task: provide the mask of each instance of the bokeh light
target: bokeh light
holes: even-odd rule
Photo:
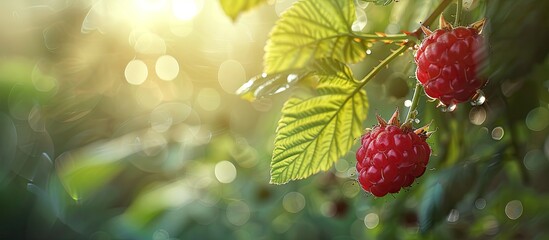
[[[235,201],[230,203],[227,207],[226,214],[228,221],[236,226],[241,226],[247,223],[250,218],[251,214],[250,208],[245,202],[241,201]]]
[[[197,95],[197,99],[198,105],[207,111],[213,111],[219,108],[219,107],[221,103],[221,99],[220,95],[218,91],[212,88],[204,88],[199,91]]]
[[[202,0],[172,0],[172,7],[173,13],[176,18],[180,20],[189,20],[193,18],[201,11],[203,3]]]
[[[135,85],[139,85],[143,83],[147,79],[148,75],[148,70],[147,66],[143,61],[139,60],[135,59],[137,60],[132,60],[127,64],[125,69],[124,74],[128,83]]]
[[[545,129],[549,124],[549,111],[547,108],[543,107],[537,107],[539,108],[532,109],[528,114],[526,118],[526,124],[529,129],[533,131],[541,131]]]
[[[291,213],[297,213],[301,211],[305,207],[306,203],[305,197],[300,193],[298,192],[289,192],[284,196],[283,201],[283,206],[285,210]]]
[[[379,223],[380,220],[378,214],[374,213],[368,213],[364,218],[364,225],[369,229],[373,229],[377,227]]]
[[[157,76],[161,79],[166,81],[170,81],[174,79],[178,76],[179,72],[179,66],[178,62],[173,56],[167,55],[163,55],[158,58],[156,62],[155,68]]]
[[[472,108],[469,113],[469,118],[470,122],[476,125],[482,125],[485,121],[487,117],[486,109],[485,111],[484,107],[478,106],[473,108]]]
[[[219,83],[224,91],[231,94],[235,94],[236,90],[246,81],[246,73],[244,68],[241,63],[235,60],[227,60],[220,65],[218,73],[218,79]]]
[[[237,172],[236,168],[231,162],[227,161],[221,161],[215,165],[215,175],[218,181],[222,183],[230,183],[234,181],[237,176]]]
[[[517,200],[513,200],[509,202],[508,202],[505,207],[505,213],[509,219],[514,220],[518,219],[521,216],[523,212],[523,206],[521,201]]]
[[[495,127],[492,131],[491,135],[494,140],[501,140],[503,138],[504,134],[504,129],[501,127]]]

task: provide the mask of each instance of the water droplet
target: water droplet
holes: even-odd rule
[[[373,52],[369,49],[367,51],[366,49],[366,54],[369,55]]]
[[[407,107],[411,107],[412,103],[412,101],[410,100],[405,100],[404,105]]]
[[[416,119],[418,118],[414,119],[414,121],[416,124],[420,123],[420,119]]]
[[[479,106],[483,104],[486,100],[486,98],[484,94],[481,90],[477,90],[477,92],[476,94],[471,101],[471,105],[475,106]]]
[[[298,75],[296,74],[289,74],[287,77],[287,82],[290,84],[296,82],[298,79]]]
[[[460,212],[458,210],[454,209],[452,209],[448,216],[447,220],[448,222],[452,222],[453,223],[458,221],[459,220]]]
[[[441,111],[444,112],[451,112],[456,111],[454,110],[458,107],[457,106],[456,104],[451,104],[447,106],[446,105],[442,105],[441,107]]]
[[[284,91],[288,89],[290,86],[286,84],[286,85],[281,86],[277,89],[276,90],[273,94],[276,94]]]

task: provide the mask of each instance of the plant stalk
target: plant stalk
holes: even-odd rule
[[[412,119],[416,117],[416,110],[418,106],[420,95],[420,94],[422,90],[422,86],[420,82],[418,81],[416,84],[413,95],[412,99],[412,103],[407,114],[405,122],[406,123]]]
[[[463,4],[463,0],[457,0],[456,13],[455,19],[454,22],[454,26],[459,26],[460,24],[460,20],[462,13]]]
[[[358,89],[362,88],[366,83],[370,81],[373,77],[393,60],[398,56],[403,53],[409,48],[413,46],[416,42],[410,41],[400,47],[388,56],[372,69],[372,71],[367,74],[360,82]]]

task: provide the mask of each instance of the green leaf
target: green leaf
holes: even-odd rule
[[[277,133],[271,166],[271,183],[278,184],[284,184],[291,180],[303,179],[320,171],[328,170],[338,159],[346,154],[353,144],[355,138],[359,137],[362,132],[362,123],[365,119],[368,107],[366,94],[352,77],[349,70],[344,64],[339,63],[340,70],[336,75],[319,72],[315,75],[320,79],[317,90],[318,95],[308,99],[302,99],[298,97],[292,97],[285,104],[282,110],[282,116],[278,124]]]
[[[264,61],[265,73],[272,74],[292,69],[299,69],[305,67],[315,59],[332,58],[345,63],[352,63],[360,61],[365,57],[367,48],[367,41],[353,33],[351,27],[355,19],[355,8],[352,0],[302,0],[295,4],[283,14],[273,29],[269,40],[266,46],[266,51]]]
[[[251,9],[257,6],[266,2],[266,0],[220,0],[220,4],[226,15],[230,17],[234,22],[236,19],[241,13]]]
[[[393,2],[393,0],[361,0],[367,2],[372,2],[376,4],[377,5],[387,5]]]

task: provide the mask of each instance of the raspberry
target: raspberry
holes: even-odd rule
[[[484,24],[484,19],[467,27],[460,27],[454,28],[441,16],[440,24],[441,28],[433,32],[424,27],[421,27],[427,36],[420,45],[414,57],[417,65],[416,76],[423,86],[426,94],[433,99],[437,99],[446,106],[450,106],[476,98],[478,90],[486,84],[487,80],[483,77],[479,75],[479,71],[483,65],[485,58],[485,44],[483,36],[480,33]]]
[[[430,147],[426,142],[427,137],[431,134],[427,132],[428,126],[425,126],[414,131],[411,126],[411,122],[407,122],[400,127],[398,108],[388,122],[377,116],[378,124],[361,137],[361,145],[356,153],[357,162],[356,166],[358,173],[358,180],[364,190],[378,197],[384,196],[388,193],[398,193],[400,189],[411,185],[415,179],[423,175],[426,169],[431,151]]]

